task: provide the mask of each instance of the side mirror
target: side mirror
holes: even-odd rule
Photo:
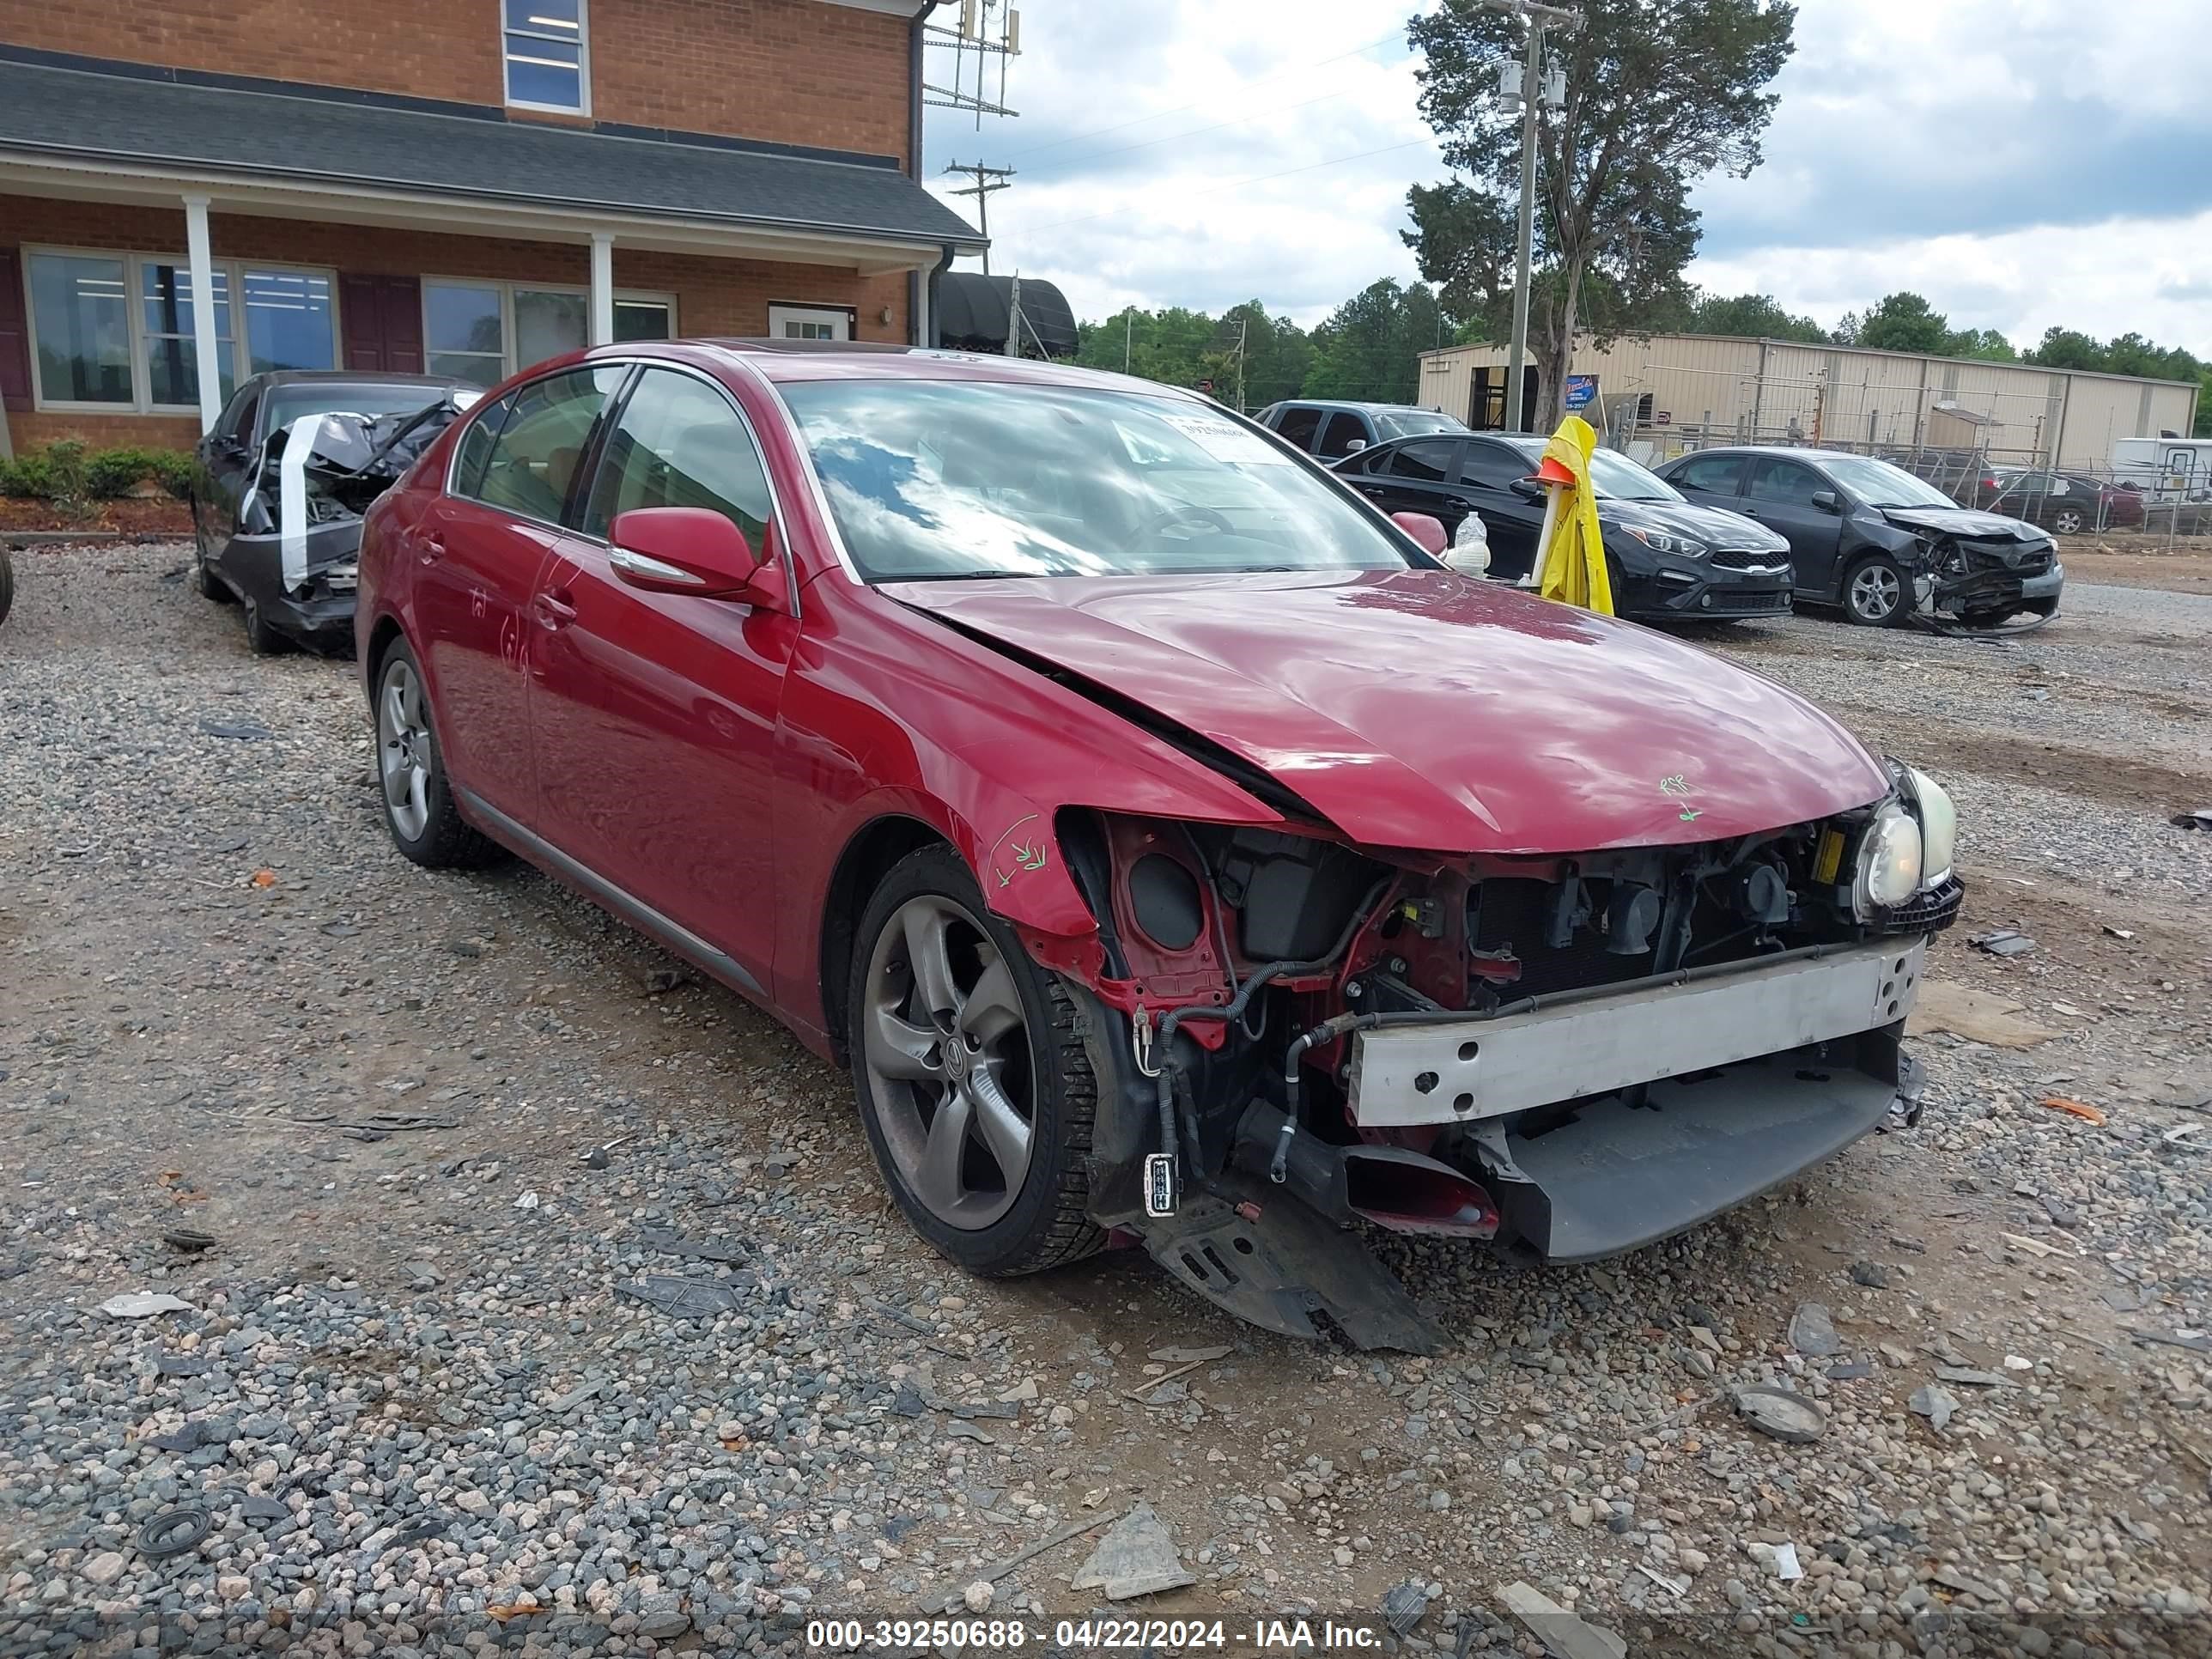
[[[1512,493],[1524,500],[1533,502],[1540,502],[1545,499],[1546,487],[1533,477],[1523,477],[1512,480],[1510,484]]]
[[[1369,441],[1363,438],[1353,438],[1347,441],[1346,454],[1356,453],[1369,447]]]
[[[1817,507],[1832,511],[1838,507],[1838,497],[1833,490],[1820,489],[1813,492],[1809,498],[1811,504]]]
[[[610,566],[624,583],[647,591],[740,602],[777,611],[787,609],[781,562],[757,553],[738,526],[720,513],[702,507],[653,507],[635,509],[617,515],[611,528]]]
[[[1391,515],[1392,521],[1409,536],[1427,553],[1433,556],[1443,557],[1450,544],[1442,522],[1431,515],[1403,510]]]

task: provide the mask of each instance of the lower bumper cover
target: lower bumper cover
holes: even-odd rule
[[[1897,1083],[1861,1066],[1808,1050],[1774,1055],[1692,1079],[1656,1082],[1641,1109],[1614,1097],[1581,1109],[1571,1121],[1530,1138],[1507,1131],[1504,1146],[1522,1180],[1492,1177],[1489,1187],[1509,1229],[1550,1262],[1572,1264],[1639,1249],[1717,1215],[1794,1176],[1881,1126],[1899,1094]]]

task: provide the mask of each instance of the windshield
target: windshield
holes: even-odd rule
[[[1871,458],[1838,453],[1823,454],[1821,463],[1833,480],[1858,500],[1873,506],[1955,507],[1958,503],[1938,489],[1892,464]]]
[[[374,416],[417,410],[447,399],[449,389],[436,385],[370,383],[354,385],[306,383],[276,386],[269,392],[264,429],[272,433],[307,416],[325,413],[348,413]]]
[[[1437,411],[1418,410],[1375,410],[1372,419],[1383,439],[1441,433],[1455,433],[1471,430],[1462,422]]]
[[[1068,576],[1406,568],[1412,561],[1390,533],[1274,441],[1214,410],[1189,401],[1090,389],[979,382],[894,380],[798,381],[779,387],[801,428],[845,547],[863,578],[873,581],[1000,575]]]
[[[1685,500],[1672,486],[1619,452],[1600,447],[1590,453],[1590,474],[1596,497],[1601,500],[1679,502]],[[1544,446],[1540,440],[1527,439],[1513,441],[1530,463],[1532,471],[1541,459]]]

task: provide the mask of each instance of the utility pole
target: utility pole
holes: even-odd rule
[[[1539,102],[1545,94],[1541,46],[1547,25],[1567,31],[1580,26],[1580,13],[1524,0],[1481,0],[1486,6],[1518,16],[1527,27],[1527,47],[1521,76],[1522,140],[1516,262],[1507,388],[1509,430],[1525,430],[1527,341],[1530,301],[1534,210],[1538,152]]]
[[[995,167],[982,163],[963,164],[955,162],[945,167],[945,173],[974,176],[975,184],[951,192],[957,196],[975,196],[978,204],[978,228],[987,244],[982,257],[982,273],[989,275],[988,200],[989,194],[1009,187],[1016,171],[1009,167]]]
[[[1018,270],[1010,282],[1008,337],[1004,355],[1018,358],[1022,356],[1020,339],[1022,325],[1020,277]]]

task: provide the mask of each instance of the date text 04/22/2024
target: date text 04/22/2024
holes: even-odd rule
[[[1031,1622],[1022,1619],[815,1620],[805,1629],[808,1647],[829,1652],[908,1651],[918,1649],[1006,1650],[1048,1644],[1066,1651],[1129,1651],[1280,1652],[1380,1650],[1383,1639],[1381,1627],[1362,1622],[1305,1619],[1266,1619],[1233,1624],[1222,1620],[1122,1620],[1093,1617]]]

